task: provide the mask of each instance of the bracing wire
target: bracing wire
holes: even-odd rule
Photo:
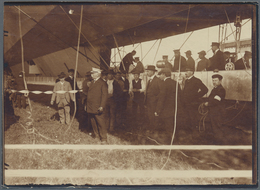
[[[156,58],[158,52],[162,39],[160,39],[158,47],[154,58],[153,63],[153,65]]]
[[[158,40],[158,38],[148,51],[145,55],[141,60],[141,63],[144,59],[154,46]]]
[[[114,34],[113,35],[113,36],[115,43],[117,47],[120,58],[121,61],[123,66],[124,71],[126,71],[125,64],[124,66],[123,57],[122,59],[121,55],[117,41]]]
[[[75,65],[74,78],[74,89],[72,90],[76,90],[76,79],[77,75],[78,63],[79,50],[80,40],[81,33],[82,23],[83,9],[83,5],[81,5],[81,9],[80,24],[79,28],[78,43],[77,48],[76,61]],[[74,99],[74,111],[72,119],[65,133],[66,135],[66,133],[70,128],[72,124],[75,117],[76,112],[77,110],[77,106],[76,93],[73,93]]]

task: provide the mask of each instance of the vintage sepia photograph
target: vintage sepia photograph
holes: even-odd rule
[[[10,2],[4,4],[3,21],[3,96],[2,100],[3,152],[3,185],[7,187],[31,185],[99,186],[104,185],[114,186],[173,185],[197,185],[206,186],[245,185],[252,186],[257,184],[257,58],[257,4],[252,2],[242,3],[173,3],[108,2],[18,3]]]

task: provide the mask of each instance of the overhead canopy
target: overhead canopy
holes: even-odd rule
[[[127,45],[166,37],[180,34],[186,32],[192,31],[228,22],[227,14],[230,22],[234,22],[238,13],[242,19],[253,18],[253,13],[254,6],[251,4],[187,4],[183,3],[179,4],[173,3],[156,4],[148,3],[144,4],[136,3],[122,4],[124,3],[112,3],[108,4],[102,3],[86,3],[83,7],[83,22],[82,29],[81,46],[90,47],[89,41],[93,46],[97,46],[101,49],[110,49],[116,47],[115,38],[119,46],[123,46]],[[20,7],[21,13],[21,20],[24,48],[24,60],[28,61],[58,51],[69,48],[76,50],[78,35],[78,29],[80,18],[80,4],[64,4],[42,5],[26,5]],[[19,7],[9,4],[4,6],[4,30],[8,33],[4,38],[4,61],[9,63],[11,66],[21,62],[21,49],[19,29]]]

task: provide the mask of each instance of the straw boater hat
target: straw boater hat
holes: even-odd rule
[[[101,70],[97,68],[92,67],[92,70],[89,72],[94,73],[101,73]]]
[[[146,70],[157,71],[154,65],[148,65],[146,69]]]

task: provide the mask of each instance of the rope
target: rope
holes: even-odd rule
[[[114,34],[113,35],[113,36],[115,43],[117,47],[120,58],[121,61],[123,66],[124,71],[126,71],[126,69],[122,58],[120,52],[117,41]]]
[[[142,60],[141,58],[141,63],[143,60],[153,47],[156,43],[158,40],[159,39],[157,39],[150,49],[148,51],[143,58]]]
[[[236,116],[235,116],[230,120],[226,122],[225,122],[221,124],[225,124],[228,123],[232,121],[236,118],[237,118],[238,115],[242,112],[246,105],[246,101],[242,108],[238,113]]]
[[[205,124],[205,120],[208,115],[208,111],[207,107],[204,106],[204,103],[203,103],[199,105],[198,110],[198,112],[203,116],[200,118],[199,125],[199,131],[200,133],[205,131],[206,129]],[[201,126],[202,128],[203,126],[203,130],[201,130]],[[202,123],[202,126],[201,125]]]
[[[162,40],[161,38],[156,52],[153,62],[153,65],[156,58],[158,51]]]
[[[81,34],[82,22],[83,9],[83,5],[81,5],[81,9],[80,24],[79,28],[78,43],[77,47],[76,62],[74,76],[74,89],[72,90],[75,90],[76,86],[77,68],[78,70],[78,58],[79,52],[80,38]],[[70,128],[72,124],[76,114],[77,108],[77,104],[76,95],[74,92],[74,111],[73,116],[71,122],[68,127],[64,134],[68,133],[67,132]]]
[[[59,8],[60,7],[69,19],[80,32],[82,30],[80,29],[79,29],[77,25],[75,23],[63,8],[60,4]],[[83,36],[93,49],[95,49],[91,42],[90,42],[84,34],[84,33],[81,32],[82,37]],[[109,67],[109,66],[106,62],[102,57],[100,54],[98,54],[100,58],[104,61],[105,64]],[[91,50],[89,48],[90,51],[97,60],[98,62],[99,60]],[[78,52],[77,53],[78,55]]]

